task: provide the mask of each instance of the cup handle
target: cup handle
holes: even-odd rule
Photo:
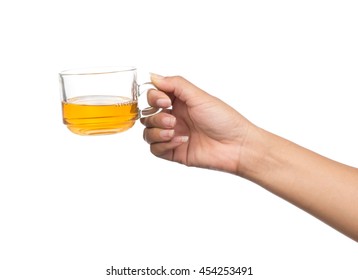
[[[160,112],[161,110],[162,109],[150,106],[143,109],[140,109],[139,107],[139,117],[148,117]],[[138,85],[138,97],[140,97],[144,92],[148,92],[148,90],[153,89],[157,89],[154,85],[154,84],[150,82],[148,82]],[[141,89],[144,87],[146,87],[145,89]]]

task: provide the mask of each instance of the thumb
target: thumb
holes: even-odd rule
[[[187,103],[194,99],[199,99],[204,97],[208,95],[208,94],[187,80],[180,76],[165,77],[155,74],[151,73],[151,80],[154,85],[160,90],[166,93],[170,93],[184,102]]]

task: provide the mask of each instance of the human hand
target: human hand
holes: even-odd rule
[[[151,90],[148,95],[148,102],[150,106],[162,108],[160,113],[141,119],[142,124],[146,126],[144,130],[144,138],[150,145],[152,153],[161,158],[181,163],[186,165],[218,170],[235,174],[250,180],[262,186],[273,193],[303,209],[357,241],[358,241],[358,225],[357,212],[357,190],[358,174],[357,169],[331,160],[299,146],[294,143],[255,126],[227,104],[215,97],[210,95],[181,77],[163,77],[156,75],[152,75],[152,82],[159,90]]]
[[[150,145],[151,151],[155,156],[187,165],[224,171],[238,174],[242,146],[250,129],[253,125],[235,110],[227,104],[215,97],[210,95],[181,77],[164,77],[152,74],[152,82],[159,90],[150,90],[148,97],[149,106],[163,108],[162,112],[152,116],[141,119],[141,123],[146,127],[143,134],[144,138]]]

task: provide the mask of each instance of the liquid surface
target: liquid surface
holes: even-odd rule
[[[63,120],[64,124],[74,133],[81,135],[88,135],[111,134],[125,131],[133,126],[138,116],[138,112],[137,101],[134,101],[127,97],[115,96],[82,96],[69,99],[65,102],[62,102]]]

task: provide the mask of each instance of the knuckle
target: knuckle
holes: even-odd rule
[[[179,75],[176,75],[172,77],[173,81],[178,82],[182,81],[184,78],[183,77]]]

